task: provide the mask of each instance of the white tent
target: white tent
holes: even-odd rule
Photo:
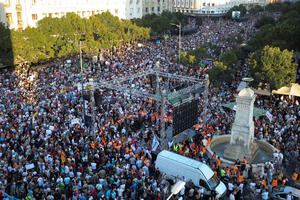
[[[275,94],[287,95],[292,96],[296,96],[300,97],[300,85],[295,83],[293,83],[291,87],[286,87],[286,86],[281,88],[277,90],[273,90],[272,93]]]

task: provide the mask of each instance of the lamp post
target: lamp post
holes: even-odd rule
[[[85,120],[86,110],[85,106],[84,93],[83,77],[83,64],[82,60],[83,62],[82,55],[82,44],[80,39],[79,43],[80,51],[80,59],[81,75],[81,94],[83,102],[83,121],[85,125]],[[72,41],[67,41],[70,43],[75,43]]]
[[[178,54],[179,59],[179,63],[180,65],[181,57],[181,27],[182,29],[181,23],[177,24],[171,23],[170,24],[175,26],[179,28],[179,34],[178,39],[179,37],[178,41],[179,39],[179,48],[178,52],[179,56]]]

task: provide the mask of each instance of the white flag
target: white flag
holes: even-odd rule
[[[272,115],[268,110],[265,115],[267,116],[271,123],[272,119]]]
[[[159,142],[156,137],[156,136],[153,137],[152,146],[152,151],[156,151],[157,147],[159,146]]]

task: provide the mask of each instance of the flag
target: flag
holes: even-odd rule
[[[155,135],[153,138],[152,145],[152,149],[150,150],[155,151],[156,151],[157,147],[159,146],[159,142],[156,137]]]
[[[268,110],[265,115],[267,116],[271,123],[272,119],[272,115]]]

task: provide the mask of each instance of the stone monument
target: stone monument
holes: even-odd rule
[[[255,157],[258,149],[257,145],[254,141],[254,132],[253,111],[254,103],[256,96],[253,90],[248,87],[248,82],[252,81],[252,78],[246,78],[242,79],[247,83],[246,87],[240,91],[236,98],[236,113],[235,120],[232,127],[231,134],[230,143],[226,149],[225,149],[223,157],[232,160],[237,160],[237,159],[241,160],[245,157],[251,163]]]

